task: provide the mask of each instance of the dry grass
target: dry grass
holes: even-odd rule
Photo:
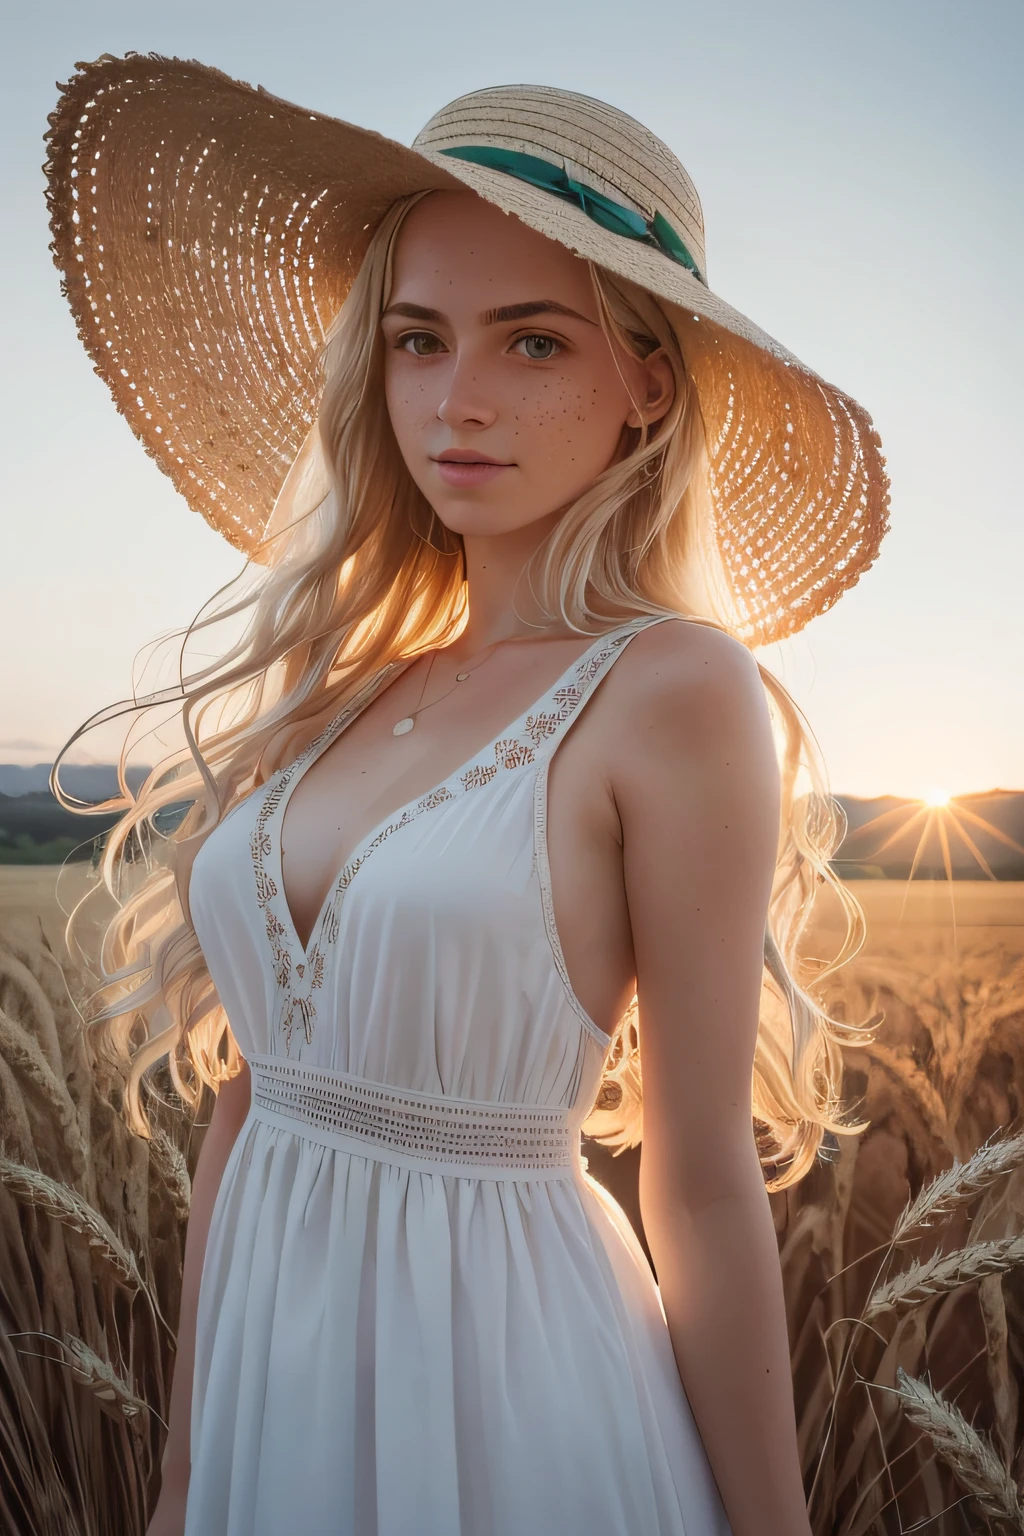
[[[999,1142],[987,1143],[974,1154],[966,1165],[955,1159],[950,1167],[936,1175],[904,1209],[897,1222],[893,1235],[893,1243],[902,1243],[925,1227],[934,1225],[937,1219],[948,1217],[958,1207],[974,1199],[1024,1162],[1024,1134]]]
[[[0,1181],[22,1204],[35,1206],[39,1212],[56,1220],[83,1236],[88,1244],[110,1266],[117,1278],[134,1290],[143,1289],[143,1281],[134,1255],[122,1244],[104,1218],[73,1189],[35,1169],[0,1156]]]
[[[888,1279],[873,1291],[861,1314],[864,1321],[873,1321],[888,1313],[907,1309],[931,1300],[945,1293],[995,1274],[1001,1274],[1024,1262],[1024,1237],[1010,1237],[999,1240],[972,1244],[966,1248],[948,1253],[938,1251],[925,1260],[912,1263]]]
[[[132,1392],[128,1384],[117,1373],[109,1361],[103,1360],[80,1339],[68,1333],[62,1341],[41,1332],[39,1338],[53,1341],[71,1357],[70,1361],[41,1352],[35,1358],[54,1360],[67,1365],[74,1377],[95,1399],[104,1411],[133,1420],[140,1414],[149,1414],[150,1406]],[[30,1354],[28,1350],[20,1350],[23,1355]]]
[[[152,1144],[129,1134],[119,1113],[121,1080],[89,1056],[65,973],[44,934],[35,939],[23,929],[10,942],[0,939],[0,1531],[53,1536],[141,1536],[157,1490],[174,1350],[173,1332],[164,1319],[177,1317],[190,1179],[202,1132],[189,1137],[181,1108],[158,1073],[151,1092],[158,1133]]]
[[[854,1020],[881,1011],[886,1017],[874,1046],[848,1056],[847,1094],[871,1128],[859,1139],[845,1138],[799,1187],[772,1197],[784,1270],[801,1448],[813,1525],[818,1536],[879,1536],[918,1530],[945,1536],[1022,1527],[1005,1490],[1020,1491],[1024,1464],[1020,1448],[1024,1341],[1024,929],[961,924],[954,943],[942,923],[879,921],[869,907],[869,946],[825,991],[832,1009]],[[981,893],[991,910],[1001,893]],[[892,888],[877,894],[892,905]],[[1021,905],[1015,889],[1006,902]]]
[[[956,1407],[922,1381],[909,1377],[900,1367],[897,1371],[897,1390],[907,1418],[926,1433],[942,1458],[953,1470],[961,1486],[976,1499],[979,1509],[1017,1531],[1024,1531],[1024,1512],[1017,1487],[988,1439],[973,1429]]]
[[[938,901],[936,920],[902,927],[870,910],[871,947],[831,981],[830,1006],[856,1020],[882,1009],[886,1019],[875,1046],[849,1057],[848,1094],[872,1126],[862,1138],[843,1140],[798,1187],[772,1197],[785,1280],[801,1453],[816,1536],[893,1536],[913,1530],[947,1536],[1023,1529],[1020,1435],[1024,1352],[1024,927],[962,926],[953,950]],[[0,1529],[63,1536],[141,1536],[156,1488],[174,1343],[159,1319],[177,1317],[185,1223],[200,1132],[189,1141],[180,1107],[161,1078],[154,1083],[157,1133],[150,1144],[128,1135],[118,1112],[120,1082],[89,1060],[55,955],[23,926],[0,950],[0,1478]],[[979,893],[998,918],[999,891]],[[893,906],[892,889],[864,894]]]

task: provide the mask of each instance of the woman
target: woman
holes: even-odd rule
[[[244,635],[215,663],[186,674],[177,695],[189,748],[156,767],[103,854],[111,886],[131,829],[183,798],[193,807],[109,928],[96,1020],[131,1063],[129,1112],[145,1133],[144,1071],[168,1053],[180,1092],[195,1103],[198,1079],[220,1090],[196,1172],[163,1482],[152,1535],[259,1534],[785,1536],[806,1531],[777,1246],[765,1191],[801,1177],[828,1131],[851,1133],[837,1102],[842,1030],[798,984],[795,945],[818,880],[841,894],[856,943],[862,914],[827,868],[839,831],[795,705],[748,648],[796,629],[838,597],[874,558],[886,521],[886,478],[868,417],[707,288],[697,193],[672,152],[624,113],[562,90],[520,87],[475,92],[438,113],[409,149],[178,61],[105,58],[75,77],[52,120],[50,178],[56,256],[85,341],[134,428],[192,503],[258,562],[255,587],[219,612],[249,615]],[[640,1048],[644,1066],[641,1206],[659,1285],[621,1211],[584,1170],[580,1125],[620,1148],[640,1140]],[[801,760],[819,793],[794,797]],[[154,1028],[141,1046],[130,1035],[140,1013]]]

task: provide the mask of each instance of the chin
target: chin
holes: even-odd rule
[[[557,507],[543,507],[538,510],[526,510],[518,498],[516,506],[507,508],[488,506],[484,499],[463,495],[456,500],[440,499],[432,504],[437,516],[450,532],[467,537],[498,537],[514,534],[535,524],[549,521],[566,510],[567,503]]]
[[[470,495],[464,495],[454,502],[436,502],[432,504],[438,518],[451,533],[471,537],[494,537],[513,531],[521,524],[511,512],[503,515],[501,511],[490,508]]]

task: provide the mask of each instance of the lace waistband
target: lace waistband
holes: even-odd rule
[[[570,1129],[566,1110],[555,1107],[480,1101],[420,1094],[278,1056],[250,1056],[253,1116],[297,1134],[377,1161],[457,1176],[499,1179],[532,1179],[570,1176],[581,1166],[578,1131]]]

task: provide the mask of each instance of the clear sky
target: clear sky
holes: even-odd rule
[[[205,0],[205,4],[52,0],[7,11],[0,144],[6,202],[0,291],[6,298],[2,374],[4,551],[0,588],[5,664],[0,695],[0,762],[47,761],[86,715],[129,691],[134,657],[150,640],[183,624],[240,565],[240,557],[175,495],[114,410],[77,340],[48,253],[41,167],[46,116],[76,61],[135,50],[197,58],[285,97],[409,142],[433,111],[460,93],[497,83],[554,83],[608,100],[646,123],[679,153],[704,202],[710,285],[871,411],[884,442],[893,484],[892,526],[876,564],[838,604],[793,640],[759,654],[793,691],[821,742],[834,792],[861,794],[1024,788],[1024,523],[1021,482],[1024,91],[1024,14],[1018,0],[860,0],[716,0],[698,7],[662,0],[634,6],[597,0],[518,0],[505,6],[460,0],[332,0]]]

